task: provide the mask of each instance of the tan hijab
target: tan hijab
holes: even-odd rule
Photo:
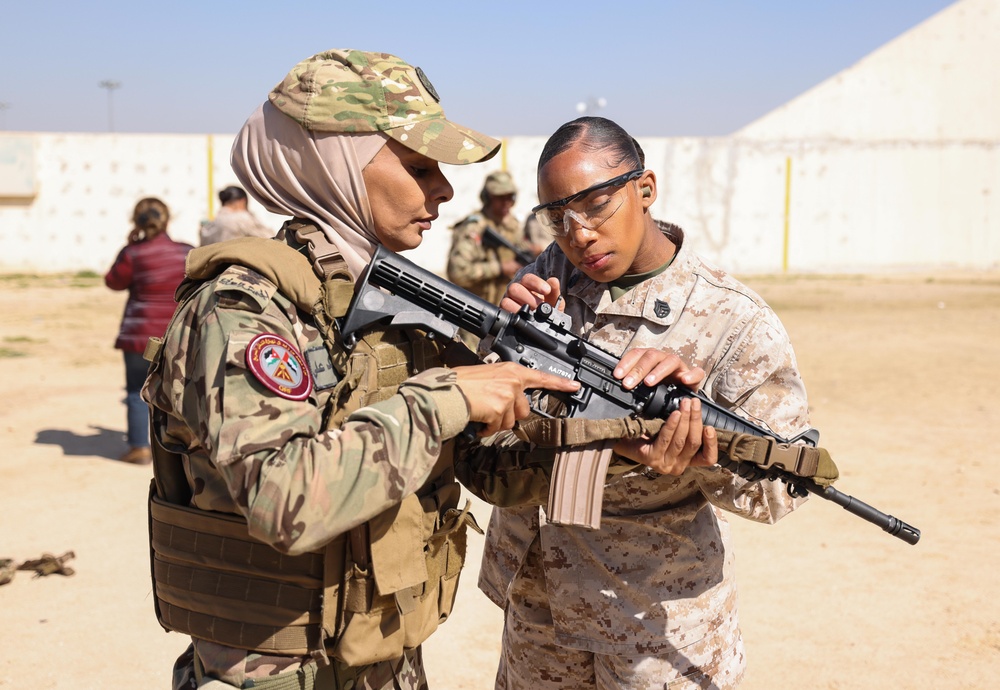
[[[372,214],[362,175],[362,171],[389,139],[380,133],[341,134],[308,131],[268,102],[264,102],[248,119],[237,136],[231,154],[231,165],[236,175],[248,192],[271,213],[309,219],[321,228],[329,240],[337,246],[355,279],[363,272],[379,242],[375,234]]]

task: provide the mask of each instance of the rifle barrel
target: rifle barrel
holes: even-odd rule
[[[809,491],[839,505],[849,512],[880,527],[885,532],[902,540],[914,546],[920,540],[920,530],[893,516],[882,512],[860,500],[842,492],[830,486],[823,488],[810,481],[805,488]]]

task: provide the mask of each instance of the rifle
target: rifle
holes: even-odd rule
[[[530,264],[534,261],[534,257],[531,253],[517,247],[501,235],[491,226],[487,226],[482,235],[482,245],[494,248],[505,248],[514,253],[517,260],[522,266],[526,266]]]
[[[612,419],[628,417],[665,418],[686,398],[698,398],[701,402],[703,423],[714,428],[773,440],[779,444],[803,443],[814,447],[818,441],[818,431],[811,429],[792,439],[784,439],[735,415],[699,392],[666,381],[650,388],[642,384],[628,391],[612,375],[619,358],[573,334],[568,317],[545,303],[533,311],[526,306],[512,314],[466,291],[380,246],[359,282],[348,311],[337,323],[346,346],[353,348],[358,332],[371,326],[419,328],[433,337],[454,338],[459,327],[487,340],[490,350],[503,359],[581,382],[581,388],[573,394],[550,392],[565,405],[567,416],[588,419]],[[753,481],[761,479],[781,479],[792,496],[818,495],[910,544],[918,543],[920,530],[855,498],[809,478],[796,475],[780,465],[759,466],[722,457],[718,464]],[[604,473],[592,478],[593,485],[603,486]],[[553,475],[552,485],[567,479]],[[600,503],[600,494],[584,499]]]

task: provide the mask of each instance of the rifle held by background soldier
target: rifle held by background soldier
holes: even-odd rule
[[[505,248],[514,253],[516,260],[524,266],[531,264],[534,260],[534,256],[529,252],[516,246],[500,234],[491,226],[487,226],[481,236],[483,245],[487,247],[498,248]]]

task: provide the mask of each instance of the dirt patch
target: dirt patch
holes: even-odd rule
[[[801,688],[990,688],[1000,673],[1000,604],[993,587],[999,565],[1000,478],[990,442],[1000,423],[1000,274],[928,276],[760,277],[746,280],[772,304],[790,331],[810,396],[812,420],[843,473],[837,488],[922,529],[920,544],[911,547],[818,498],[774,527],[734,521],[738,583],[750,666],[746,689]],[[39,278],[27,276],[0,279],[0,411],[5,453],[0,463],[0,556],[20,561],[73,550],[75,575],[36,578],[23,571],[0,589],[3,650],[0,654],[0,687],[15,689],[135,686],[167,687],[170,665],[187,640],[162,631],[153,618],[148,571],[145,506],[150,470],[114,461],[124,449],[124,373],[120,354],[112,348],[125,297],[105,290],[93,275]],[[482,538],[471,537],[472,565],[465,573],[456,613],[425,646],[430,679],[434,689],[492,689],[502,616],[475,588]],[[476,505],[477,518],[485,525],[489,507]]]

